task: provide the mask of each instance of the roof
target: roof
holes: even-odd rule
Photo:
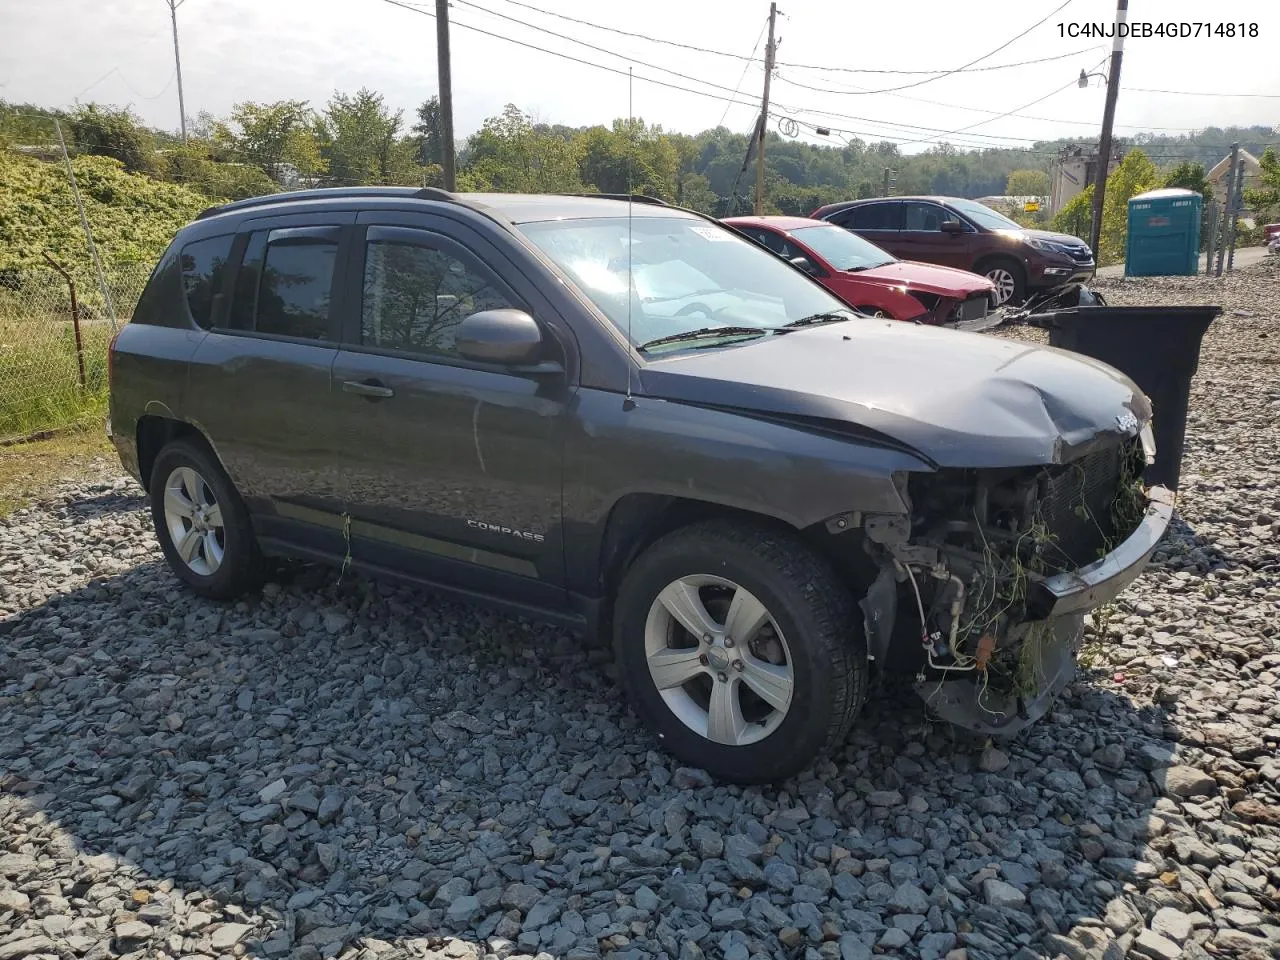
[[[1215,181],[1219,180],[1227,174],[1231,158],[1229,154],[1224,157],[1207,172],[1206,176],[1208,180]],[[1244,158],[1247,176],[1256,175],[1261,169],[1260,162],[1249,151],[1241,149],[1238,154],[1238,158]]]
[[[697,219],[700,215],[667,205],[659,199],[641,196],[528,194],[484,193],[451,193],[440,189],[387,186],[331,187],[282,192],[234,201],[205,210],[196,219],[202,219],[249,209],[284,206],[300,202],[347,202],[352,200],[453,203],[481,212],[489,212],[514,223],[567,219],[588,219],[631,216],[636,217],[666,216]]]
[[[721,222],[734,226],[751,226],[770,227],[784,231],[789,231],[814,226],[827,225],[826,221],[803,217],[774,215],[772,216],[739,216],[722,218]]]
[[[1184,188],[1169,187],[1151,190],[1131,197],[1129,203],[1138,200],[1151,200],[1181,197],[1196,197],[1200,196],[1199,192]]]

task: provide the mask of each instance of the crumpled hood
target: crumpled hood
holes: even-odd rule
[[[848,272],[848,276],[885,285],[904,285],[911,289],[942,296],[957,297],[963,299],[975,293],[989,293],[994,286],[986,277],[966,271],[944,266],[910,261],[898,261],[864,270]]]
[[[883,320],[860,319],[775,335],[720,349],[695,350],[645,364],[640,376],[645,395],[790,419],[824,421],[823,426],[852,425],[851,433],[877,433],[913,450],[939,467],[995,468],[1064,462],[1101,435],[1133,435],[1152,417],[1149,401],[1126,376],[1099,361],[1066,351],[982,335]]]

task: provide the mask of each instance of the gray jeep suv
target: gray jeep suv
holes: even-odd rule
[[[403,580],[612,636],[621,679],[636,710],[675,756],[729,781],[784,779],[842,741],[863,702],[869,675],[905,672],[937,715],[977,730],[1010,735],[1040,717],[1072,674],[1084,614],[1137,578],[1170,520],[1172,495],[1140,481],[1151,454],[1149,401],[1117,370],[1057,350],[855,315],[809,276],[706,217],[642,198],[449,194],[433,189],[365,188],[306,191],[244,200],[206,211],[176,236],[111,350],[110,433],[125,466],[149,490],[158,539],[176,576],[202,596],[228,599],[260,585],[270,556],[302,558]]]

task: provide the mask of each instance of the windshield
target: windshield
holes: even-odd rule
[[[974,201],[962,199],[957,199],[947,201],[953,207],[980,225],[989,229],[1003,230],[1008,229],[1023,230],[1022,226],[1014,221],[981,204]]]
[[[628,218],[565,220],[521,224],[518,228],[574,280],[581,290],[634,345],[710,327],[753,328],[766,332],[817,314],[849,309],[824,289],[762,247],[722,227],[691,218],[635,217],[630,224],[631,282],[628,286]],[[681,341],[662,346],[662,350],[719,345],[713,335],[697,341]],[[735,342],[742,342],[741,332],[734,334]]]
[[[790,233],[795,239],[811,248],[837,270],[844,271],[863,270],[895,262],[896,258],[874,244],[838,226],[831,225],[796,228]]]

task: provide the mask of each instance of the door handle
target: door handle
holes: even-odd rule
[[[375,380],[358,381],[348,380],[342,383],[343,392],[363,396],[370,399],[389,398],[394,396],[394,390]]]

